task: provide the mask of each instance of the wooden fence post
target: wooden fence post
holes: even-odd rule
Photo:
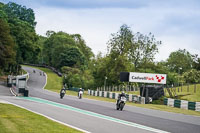
[[[182,84],[181,86],[181,93],[182,91]]]

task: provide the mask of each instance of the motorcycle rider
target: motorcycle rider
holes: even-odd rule
[[[61,96],[63,92],[65,94],[66,93],[66,89],[64,85],[63,87],[60,91],[60,96]]]
[[[78,93],[78,98],[79,96],[79,92],[82,91],[83,93],[83,89],[81,88],[79,88]]]
[[[124,91],[122,91],[122,93],[118,95],[117,104],[117,106],[119,102],[121,98],[122,97],[126,97],[126,95]]]

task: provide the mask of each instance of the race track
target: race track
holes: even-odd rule
[[[27,86],[28,84],[29,89],[30,97],[26,98],[13,97],[0,92],[0,99],[5,100],[12,103],[23,107],[51,118],[60,122],[65,123],[78,128],[82,129],[86,132],[99,133],[122,133],[120,132],[131,133],[162,132],[185,133],[191,132],[192,133],[200,133],[200,117],[173,113],[155,110],[150,109],[146,109],[132,106],[125,106],[124,111],[116,111],[114,103],[100,101],[87,99],[83,98],[84,99],[78,99],[77,97],[66,95],[63,100],[59,98],[59,94],[51,91],[45,90],[43,88],[46,82],[46,76],[40,75],[39,72],[40,70],[35,69],[37,73],[33,73],[33,69],[29,67],[22,67],[30,74]],[[5,88],[0,90],[7,90]]]

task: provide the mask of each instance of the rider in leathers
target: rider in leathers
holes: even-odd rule
[[[78,90],[78,98],[79,96],[79,92],[84,90],[81,88]]]
[[[126,97],[126,93],[125,95],[124,90],[122,93],[118,95],[117,106],[119,102],[121,98],[122,97],[124,97],[122,96]]]
[[[66,93],[66,89],[64,85],[63,87],[60,91],[60,97],[63,92],[65,94]]]

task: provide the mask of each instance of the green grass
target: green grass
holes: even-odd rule
[[[148,108],[153,109],[165,111],[177,113],[180,113],[190,115],[196,115],[200,116],[200,112],[190,110],[186,110],[178,108],[169,107],[165,105],[148,104],[140,104],[129,102],[127,102],[127,105],[135,106],[144,108]],[[59,93],[62,86],[62,81],[61,77],[57,76],[55,73],[50,70],[46,68],[35,67],[44,71],[45,71],[48,76],[47,86],[44,88],[46,89],[57,92]],[[92,96],[87,94],[87,91],[85,91],[83,97],[83,98],[87,98],[91,99],[104,101],[111,102],[116,102],[116,100],[114,99],[112,99],[101,97]],[[70,95],[77,96],[77,92],[67,90],[66,95]],[[139,91],[135,91],[137,92],[131,92],[128,94],[132,94],[139,95]],[[52,79],[56,79],[55,80],[53,83],[49,81]]]
[[[28,74],[27,73],[26,71],[22,69],[21,71],[22,75],[24,74]]]
[[[0,102],[0,132],[3,133],[81,133],[80,131],[73,129],[48,119],[44,117],[28,111],[24,109],[8,104],[1,104]]]
[[[196,87],[196,92],[194,92],[194,87],[195,89],[194,85],[190,85],[188,90],[188,86],[182,86],[182,90],[181,87],[175,87],[172,89],[176,90],[176,93],[178,97],[178,99],[190,101],[196,102],[200,102],[200,84],[197,84]],[[168,96],[169,98],[169,95],[167,91],[165,90],[167,98]]]

